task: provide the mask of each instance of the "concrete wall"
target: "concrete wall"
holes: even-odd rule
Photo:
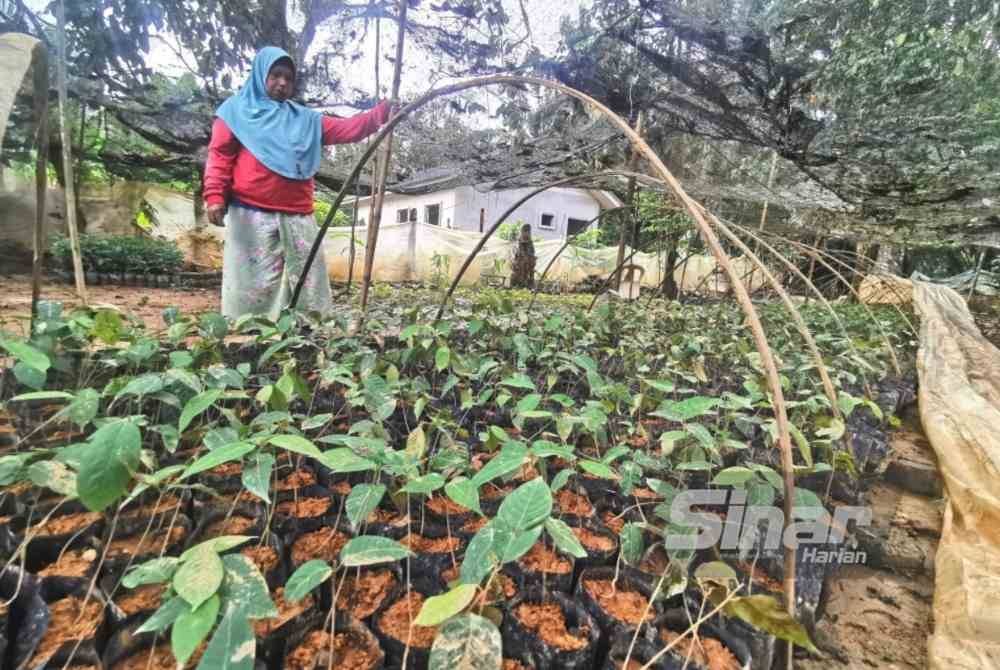
[[[584,190],[567,188],[553,188],[534,197],[516,210],[507,220],[528,223],[532,226],[533,236],[545,239],[565,239],[568,219],[573,218],[588,221],[599,215],[600,207],[596,200]],[[535,189],[521,188],[481,193],[469,186],[457,188],[456,217],[456,229],[479,232],[480,210],[484,210],[485,225],[488,229],[511,205]],[[553,214],[553,228],[541,228],[542,214]]]
[[[445,190],[439,192],[411,196],[387,193],[383,203],[382,223],[385,225],[398,223],[397,210],[417,208],[417,222],[426,223],[426,206],[436,204],[440,205],[440,226],[444,228],[455,228],[456,194],[454,190]],[[358,222],[359,226],[365,226],[370,212],[370,198],[364,198],[360,202],[359,218]]]

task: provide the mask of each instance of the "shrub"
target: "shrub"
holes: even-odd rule
[[[80,241],[82,262],[85,271],[118,274],[124,273],[145,274],[171,274],[179,270],[183,263],[183,255],[174,241],[142,236],[119,235],[114,236],[82,235]],[[72,270],[72,258],[69,238],[59,237],[51,245],[50,252],[58,265],[68,270]]]

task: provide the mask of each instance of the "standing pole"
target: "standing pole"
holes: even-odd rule
[[[66,44],[64,0],[59,0],[56,4],[57,20],[57,78],[62,156],[64,167],[64,173],[66,205],[66,218],[71,248],[76,289],[78,297],[85,306],[88,302],[87,293],[82,264],[79,237],[77,226],[76,193],[67,104]]]
[[[378,166],[378,176],[371,219],[367,231],[366,255],[363,278],[361,301],[361,314],[362,320],[366,314],[377,240],[382,212],[386,184],[390,167],[392,143],[392,133],[379,146],[380,155]],[[398,100],[400,87],[408,0],[398,0],[398,27],[396,47],[396,54],[390,104],[394,107]],[[389,116],[396,114],[393,109]]]
[[[626,245],[632,229],[631,224],[635,213],[633,210],[636,191],[636,181],[635,177],[629,177],[627,187],[625,221],[621,226],[616,266],[621,267],[624,263]],[[639,156],[638,150],[633,146],[625,169],[630,172],[635,171]],[[635,127],[636,132],[642,134],[643,114],[640,110],[637,116]],[[620,288],[620,272],[614,276],[612,281],[616,289]]]
[[[47,49],[39,42],[33,48],[33,94],[36,135],[35,145],[36,151],[36,204],[33,246],[31,322],[31,332],[34,332],[34,327],[38,314],[38,303],[40,298],[47,188],[48,139],[48,94],[49,90]]]
[[[975,292],[981,272],[982,266],[983,266],[986,253],[986,249],[984,247],[980,253],[976,269],[971,287],[967,296],[967,302],[972,298]]]

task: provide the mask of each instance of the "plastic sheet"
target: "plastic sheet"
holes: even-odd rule
[[[945,484],[947,501],[942,535],[935,562],[934,632],[929,641],[929,667],[933,670],[1000,668],[1000,351],[980,335],[961,295],[949,287],[914,281],[914,300],[921,317],[920,345],[917,360],[920,383],[919,400],[922,423],[936,454]]]

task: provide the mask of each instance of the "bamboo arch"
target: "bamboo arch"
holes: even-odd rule
[[[296,305],[308,273],[336,211],[342,202],[350,185],[382,141],[402,120],[433,99],[473,88],[502,84],[533,85],[551,89],[578,100],[602,115],[625,135],[636,152],[647,160],[655,173],[669,188],[694,220],[701,236],[728,278],[738,304],[746,317],[758,352],[761,358],[775,413],[783,474],[783,493],[784,531],[793,520],[793,505],[795,494],[791,437],[786,405],[777,365],[758,314],[746,289],[699,204],[691,198],[659,157],[627,121],[590,96],[562,84],[540,78],[514,75],[493,75],[468,80],[429,91],[400,110],[380,131],[356,164],[347,178],[313,244],[289,304],[290,309]],[[786,609],[793,616],[795,611],[795,579],[796,551],[794,547],[784,547],[783,589]]]

